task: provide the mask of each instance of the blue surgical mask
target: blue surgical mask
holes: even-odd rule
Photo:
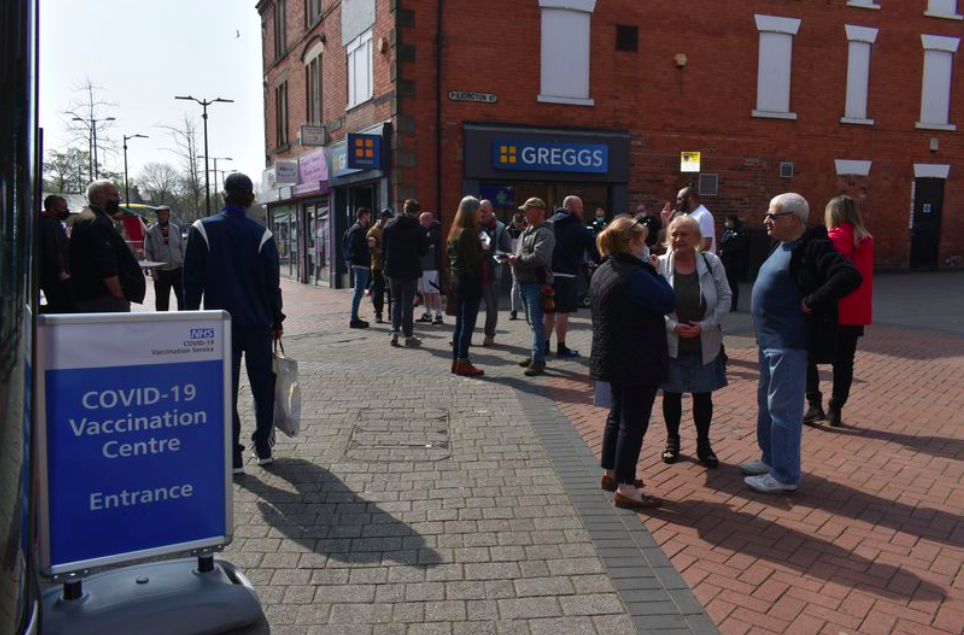
[[[641,256],[640,257],[644,262],[648,261],[650,257],[650,250],[648,246],[649,245],[644,245]]]

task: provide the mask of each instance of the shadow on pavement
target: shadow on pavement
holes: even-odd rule
[[[964,460],[964,439],[960,439],[927,435],[914,435],[875,429],[850,426],[845,423],[842,427],[831,427],[823,425],[811,429],[818,430],[832,434],[837,434],[847,437],[860,437],[894,443],[939,458],[959,460]]]
[[[303,459],[279,458],[265,470],[291,484],[296,491],[288,491],[272,486],[250,473],[235,480],[238,485],[259,497],[257,505],[266,521],[287,537],[310,551],[341,563],[382,563],[388,561],[403,565],[432,568],[442,563],[441,555],[426,546],[424,538],[408,525],[382,510],[378,506],[359,497],[341,481],[325,469]]]
[[[701,539],[715,546],[772,563],[775,569],[798,573],[901,602],[914,595],[924,593],[944,599],[945,595],[943,589],[898,566],[872,561],[833,543],[752,514],[735,510],[723,503],[697,502],[690,505],[682,503],[668,503],[662,508],[653,512],[651,516],[677,525],[696,529]],[[702,564],[712,573],[714,562],[708,561]]]

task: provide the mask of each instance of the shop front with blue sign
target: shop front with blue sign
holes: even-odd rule
[[[591,219],[596,208],[604,208],[609,216],[628,211],[628,195],[630,140],[629,131],[597,130],[570,130],[466,123],[464,127],[464,157],[463,192],[476,194],[492,201],[500,219],[507,222],[520,203],[533,196],[543,199],[550,209],[561,207],[563,199],[570,195],[580,196],[584,203],[586,220]]]

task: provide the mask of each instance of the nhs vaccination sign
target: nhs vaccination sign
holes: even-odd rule
[[[230,317],[222,311],[45,316],[39,318],[37,383],[40,422],[42,571],[50,576],[135,559],[228,544],[232,531],[230,368]]]
[[[500,170],[512,170],[554,172],[593,173],[601,174],[609,171],[608,146],[603,144],[583,144],[563,142],[532,141],[517,139],[497,139],[493,141],[492,155],[494,168]]]

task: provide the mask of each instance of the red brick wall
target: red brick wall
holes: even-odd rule
[[[961,22],[923,17],[926,2],[885,0],[879,12],[847,7],[846,0],[748,1],[691,0],[683,12],[677,3],[642,3],[637,0],[599,0],[592,19],[591,86],[592,108],[537,103],[540,80],[540,13],[536,0],[446,0],[443,94],[451,90],[494,92],[500,97],[496,106],[443,101],[443,210],[454,210],[460,197],[463,121],[628,129],[633,141],[630,202],[659,206],[688,181],[678,173],[679,151],[696,150],[703,152],[703,171],[720,174],[719,195],[705,200],[720,222],[724,213],[735,212],[752,224],[759,224],[773,194],[795,190],[807,197],[818,219],[827,200],[843,190],[855,193],[878,244],[878,264],[906,266],[909,254],[908,226],[914,162],[952,164],[943,213],[941,260],[964,253],[964,202],[956,194],[964,180],[959,159],[964,151],[959,133],[914,129],[919,116],[923,53],[920,34],[961,36]],[[437,187],[435,176],[435,2],[402,0],[398,4],[415,13],[414,27],[400,28],[400,41],[415,46],[415,62],[399,64],[402,77],[415,83],[415,97],[401,100],[401,111],[415,117],[414,168],[403,168],[400,178],[425,205],[434,206]],[[791,108],[800,118],[794,122],[750,117],[756,102],[758,35],[753,13],[803,18],[794,41]],[[866,127],[839,124],[844,108],[848,46],[844,24],[880,27],[872,55],[868,111],[876,126]],[[838,179],[833,159],[873,160],[870,176],[865,179]],[[615,25],[639,25],[639,53],[615,52]],[[950,121],[964,126],[964,97],[960,82],[954,82]],[[790,180],[779,178],[779,162],[793,161],[796,175]],[[677,68],[672,56],[682,52],[689,58],[685,69]],[[941,140],[936,154],[928,150],[931,137]],[[956,56],[955,76],[964,61]]]

